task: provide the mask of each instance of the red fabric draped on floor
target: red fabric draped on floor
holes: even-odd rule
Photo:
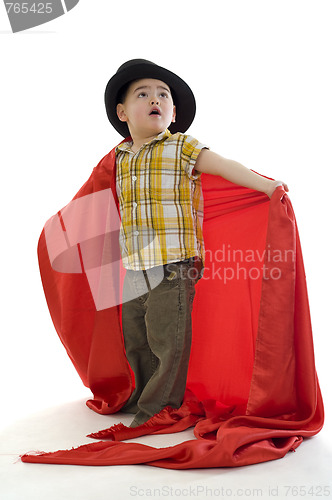
[[[323,405],[315,368],[310,317],[302,256],[295,218],[289,198],[280,186],[270,200],[264,194],[232,184],[219,177],[202,174],[204,201],[204,234],[206,257],[204,276],[198,283],[193,311],[193,340],[185,400],[180,410],[167,408],[138,428],[130,429],[121,424],[89,435],[103,441],[87,444],[76,449],[24,455],[20,458],[25,462],[90,465],[143,464],[175,469],[239,466],[280,458],[298,446],[304,438],[318,433],[323,425]],[[94,398],[86,404],[97,413],[110,414],[120,410],[132,391],[132,375],[125,356],[121,330],[121,293],[124,274],[118,247],[118,217],[115,184],[114,149],[98,165],[72,202],[47,222],[39,242],[38,252],[44,290],[55,327],[84,384],[91,389]],[[147,434],[177,432],[194,426],[195,439],[170,447],[159,449],[135,443],[124,443],[119,441]]]

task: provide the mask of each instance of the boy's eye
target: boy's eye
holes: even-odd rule
[[[147,97],[148,95],[148,93],[146,92],[140,92],[136,95],[140,98],[141,97]],[[166,92],[162,92],[161,94],[160,92],[160,97],[164,98],[168,98],[168,93]]]

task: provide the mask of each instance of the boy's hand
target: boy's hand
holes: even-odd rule
[[[267,191],[266,192],[267,195],[271,198],[275,190],[278,186],[282,186],[287,193],[289,190],[288,186],[283,181],[277,180],[275,181],[271,181],[271,183]]]

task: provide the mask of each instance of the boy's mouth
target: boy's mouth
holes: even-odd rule
[[[155,107],[156,108],[153,108],[149,114],[150,115],[159,115],[161,114],[159,108]]]

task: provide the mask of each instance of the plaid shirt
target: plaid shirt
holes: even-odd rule
[[[132,142],[125,142],[116,147],[116,186],[119,202],[121,219],[120,242],[123,264],[126,269],[140,270],[197,256],[201,258],[204,266],[204,245],[202,232],[203,212],[203,200],[200,176],[200,172],[193,172],[196,160],[202,148],[207,147],[190,136],[179,133],[172,135],[167,129],[148,143],[143,145],[135,154],[131,149]]]

